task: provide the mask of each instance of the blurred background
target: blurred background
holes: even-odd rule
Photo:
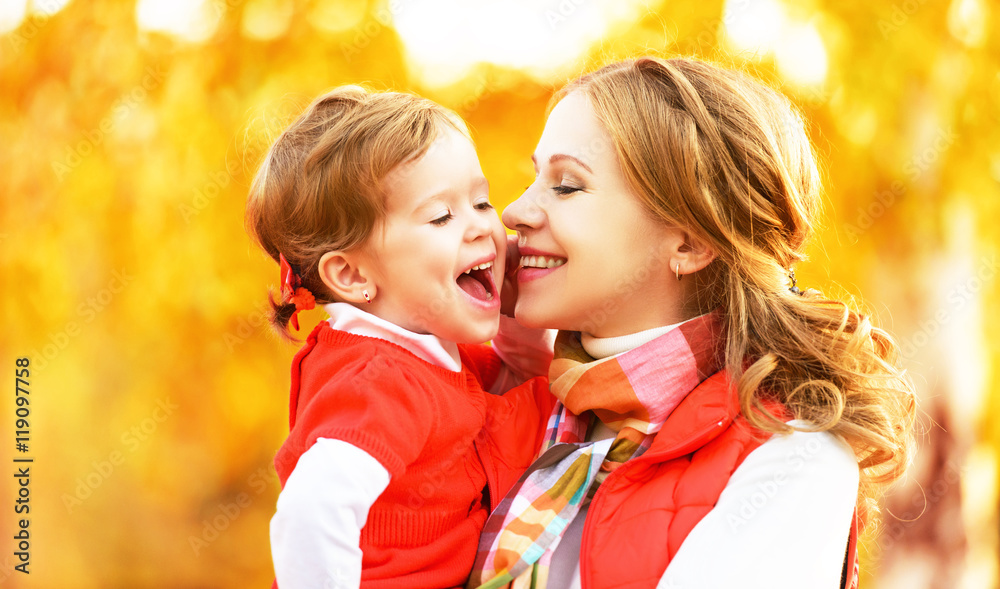
[[[910,475],[887,497],[882,536],[862,547],[863,587],[998,588],[998,493],[1000,320],[997,257],[1000,243],[1000,6],[985,0],[693,0],[689,1],[583,0],[0,0],[0,267],[4,288],[0,358],[9,372],[0,403],[0,460],[31,456],[31,575],[14,571],[14,478],[0,481],[0,588],[267,587],[272,578],[267,529],[279,487],[270,461],[287,433],[288,372],[295,347],[271,335],[264,319],[266,289],[278,285],[278,268],[250,243],[241,223],[248,182],[271,138],[318,93],[337,85],[357,82],[423,94],[459,112],[471,125],[498,210],[516,198],[533,176],[529,157],[541,132],[548,97],[567,80],[608,61],[644,54],[697,56],[752,71],[793,98],[806,116],[827,180],[827,215],[808,262],[797,267],[800,285],[858,298],[901,342],[905,362],[919,390],[922,411],[919,453]],[[14,363],[18,357],[31,358],[31,432],[28,452],[15,451]],[[315,310],[301,319],[309,326],[323,318]]]

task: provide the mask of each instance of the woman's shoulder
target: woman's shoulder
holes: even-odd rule
[[[790,433],[776,434],[749,453],[734,473],[727,488],[753,487],[775,489],[787,487],[796,489],[800,492],[813,492],[821,495],[842,494],[853,497],[857,491],[860,473],[857,458],[851,447],[840,437],[827,431],[812,431],[809,422],[793,420],[786,423],[794,428]]]
[[[830,432],[805,431],[809,424],[801,421],[790,421],[797,429],[791,433],[774,435],[751,452],[732,474],[713,508],[690,532],[672,560],[659,586],[721,587],[737,585],[751,587],[834,586],[839,577],[849,536],[850,524],[857,500],[859,473],[857,460],[849,445]],[[727,567],[715,566],[721,557],[729,563]],[[754,575],[755,571],[766,571],[766,575]]]

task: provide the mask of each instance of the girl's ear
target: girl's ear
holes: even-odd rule
[[[365,291],[373,299],[376,295],[377,289],[362,255],[358,252],[331,251],[323,255],[319,261],[318,272],[323,282],[335,295],[336,300],[357,304],[366,303]]]

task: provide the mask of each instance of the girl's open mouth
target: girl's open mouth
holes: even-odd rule
[[[492,271],[493,261],[476,265],[459,275],[456,281],[459,287],[473,299],[491,306],[495,303],[499,305],[499,294]]]

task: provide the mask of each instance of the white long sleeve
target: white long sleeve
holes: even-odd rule
[[[776,436],[753,451],[733,474],[714,509],[699,522],[684,541],[658,585],[659,589],[691,589],[727,587],[785,589],[808,587],[812,589],[836,589],[839,584],[858,489],[859,471],[854,453],[843,441],[828,433],[797,432]]]
[[[499,331],[492,341],[493,348],[503,363],[499,374],[489,392],[496,394],[502,393],[536,376],[547,376],[549,366],[552,360],[556,330],[531,328],[522,325],[513,318],[501,314]]]
[[[379,462],[361,449],[340,440],[319,438],[313,446],[303,453],[279,495],[276,513],[271,520],[270,529],[272,557],[279,589],[347,589],[359,587],[362,567],[362,553],[359,547],[360,532],[366,522],[370,508],[389,484],[390,474]]]

